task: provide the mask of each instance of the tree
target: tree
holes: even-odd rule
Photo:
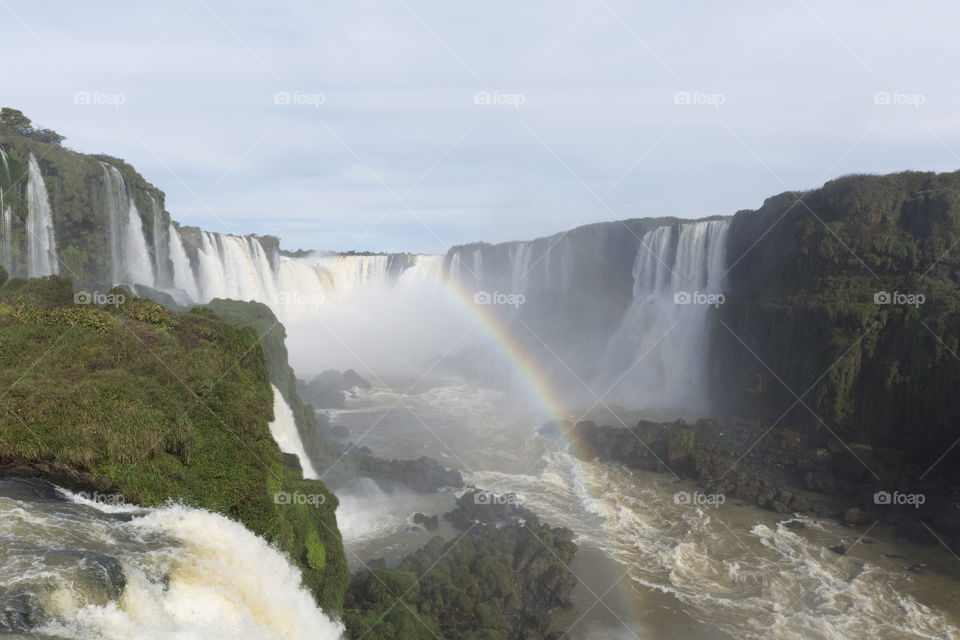
[[[67,138],[51,129],[38,129],[28,136],[35,140],[51,144],[60,145]]]
[[[19,110],[7,107],[3,107],[0,111],[0,128],[5,132],[26,136],[33,132],[32,121]]]

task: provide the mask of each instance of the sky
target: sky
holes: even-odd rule
[[[174,219],[212,231],[277,235],[283,248],[440,252],[457,243],[530,239],[596,221],[652,216],[693,218],[759,207],[766,197],[788,190],[813,188],[838,175],[906,170],[948,171],[960,168],[960,32],[960,4],[953,2],[639,2],[628,0],[450,2],[438,0],[360,0],[356,2],[264,2],[199,0],[153,2],[41,3],[31,0],[0,0],[0,40],[5,51],[0,104],[21,109],[38,125],[59,130],[72,150],[123,157],[167,195],[166,205]]]

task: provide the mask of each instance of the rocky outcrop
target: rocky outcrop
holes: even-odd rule
[[[572,531],[541,523],[535,514],[519,505],[511,497],[475,490],[462,495],[454,510],[444,516],[462,530],[464,534],[448,542],[437,536],[420,550],[408,556],[395,568],[377,568],[356,574],[348,591],[346,623],[349,637],[383,639],[400,636],[391,634],[408,625],[429,637],[480,637],[492,640],[542,640],[547,637],[551,616],[557,609],[569,607],[571,592],[577,581],[567,565],[576,552]],[[393,606],[397,600],[405,601],[403,606]]]
[[[640,422],[633,428],[600,426],[588,421],[569,426],[551,422],[542,431],[555,434],[563,430],[572,441],[571,451],[582,459],[601,459],[644,470],[673,474],[695,480],[704,489],[784,514],[812,512],[856,525],[883,523],[892,526],[901,537],[913,543],[927,545],[939,544],[931,529],[952,547],[960,542],[960,486],[927,479],[918,481],[924,470],[909,463],[909,455],[902,450],[876,448],[856,443],[845,444],[834,440],[821,447],[815,437],[789,430],[741,421],[702,420],[690,425],[681,420],[671,423]]]

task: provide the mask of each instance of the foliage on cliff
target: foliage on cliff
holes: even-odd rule
[[[729,277],[727,300],[715,316],[712,367],[716,398],[726,412],[818,433],[828,441],[833,430],[844,440],[904,450],[915,460],[932,464],[958,438],[957,421],[960,416],[960,252],[960,173],[942,174],[907,172],[883,176],[847,176],[805,193],[785,193],[767,200],[759,211],[740,211],[731,222],[728,251]],[[941,464],[936,471],[956,473],[957,464]]]
[[[119,169],[145,229],[152,233],[154,222],[154,202],[157,207],[162,233],[169,227],[170,217],[164,210],[164,194],[150,184],[128,164],[121,160],[104,155],[96,156],[82,154],[49,143],[0,130],[0,148],[6,156],[7,172],[0,162],[0,189],[3,193],[3,205],[13,212],[12,246],[12,275],[26,276],[26,230],[24,222],[27,217],[26,191],[29,156],[33,154],[40,168],[50,201],[61,273],[70,276],[78,286],[102,290],[112,287],[110,239],[105,175],[102,161]]]
[[[294,373],[288,362],[288,353],[285,342],[286,336],[285,328],[267,306],[261,303],[219,299],[215,299],[204,306],[225,320],[239,326],[248,326],[256,331],[265,354],[271,381],[281,392],[294,415],[298,431],[307,453],[315,465],[319,465],[331,455],[330,443],[321,437],[319,420],[326,420],[325,416],[318,416],[312,406],[303,402],[297,390],[297,381]]]
[[[348,575],[334,513],[338,502],[320,481],[302,480],[299,473],[284,467],[280,451],[267,428],[273,417],[268,363],[254,329],[236,327],[203,308],[179,314],[116,289],[115,305],[76,304],[70,280],[59,276],[28,280],[13,278],[0,286],[0,389],[6,390],[0,400],[0,460],[66,464],[80,472],[108,481],[102,488],[122,492],[128,499],[144,505],[158,505],[170,498],[228,515],[276,544],[301,566],[305,583],[328,611],[339,611]],[[323,504],[278,504],[273,496],[278,492],[324,495]]]
[[[447,516],[464,532],[461,536],[446,542],[438,535],[420,550],[406,557],[398,567],[378,569],[362,574],[352,583],[347,595],[345,620],[349,637],[375,640],[441,637],[453,640],[518,640],[524,638],[542,638],[547,633],[550,610],[570,604],[568,598],[576,579],[566,566],[577,550],[570,531],[542,524],[532,512],[515,504],[494,504],[477,500],[477,495],[492,496],[481,492],[469,492],[458,500],[457,508]]]

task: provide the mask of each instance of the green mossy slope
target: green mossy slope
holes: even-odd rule
[[[170,498],[227,515],[276,544],[301,567],[304,581],[328,612],[339,612],[348,575],[334,513],[338,502],[320,481],[301,480],[298,472],[288,469],[269,431],[273,402],[266,356],[255,331],[226,322],[205,308],[177,314],[151,301],[127,298],[122,305],[75,304],[71,282],[63,277],[13,279],[0,286],[0,388],[7,390],[0,399],[0,459],[18,459],[34,463],[59,461],[100,478],[108,476],[127,499],[145,505],[158,505]],[[278,504],[273,497],[279,491],[323,496],[321,505]]]

